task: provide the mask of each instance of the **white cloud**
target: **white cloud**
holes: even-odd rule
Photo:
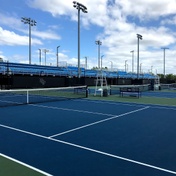
[[[10,16],[10,14],[6,14],[6,15],[0,13],[0,19],[1,17],[0,24],[0,25],[7,26],[9,29],[9,27],[18,32],[22,32],[28,35],[29,32],[28,27],[21,22],[21,18],[19,18],[15,15],[16,16]],[[20,36],[22,35],[17,34],[13,31],[3,30],[1,27],[1,35],[3,36],[1,39],[1,44],[4,40],[4,43],[2,44],[9,45],[14,45],[15,43],[21,45],[26,45],[26,41],[28,41],[27,36]],[[55,25],[53,26],[48,26],[48,29],[45,31],[39,31],[38,32],[37,27],[33,27],[32,30],[32,36],[34,36],[41,39],[59,40],[62,38],[54,31],[59,27]],[[34,38],[32,40],[33,44],[37,44],[41,45],[42,43],[43,42],[38,39]],[[9,39],[8,38],[8,34],[10,36]],[[13,37],[16,40],[12,40]],[[8,40],[7,42],[7,38]]]
[[[15,15],[9,14],[4,14],[0,13],[0,17],[1,21],[0,19],[0,24],[3,25],[10,27],[13,29],[16,29],[21,27],[22,26],[21,19],[17,19],[19,18]]]
[[[30,7],[42,10],[43,11],[51,13],[54,17],[65,15],[63,16],[71,16],[69,17],[73,20],[77,20],[77,11],[73,6],[73,0],[62,1],[54,0],[49,0],[51,1],[45,0],[30,0],[28,4]],[[108,19],[106,13],[107,15],[107,10],[106,6],[107,0],[98,0],[94,1],[86,0],[82,0],[81,3],[85,5],[87,7],[88,11],[88,15],[83,13],[81,13],[82,19],[83,20],[85,25],[87,25],[90,23],[95,24],[103,27],[105,19]]]
[[[56,40],[60,40],[62,38],[60,36],[53,31],[51,30],[47,30],[49,31],[34,31],[33,30],[32,35],[42,39]]]
[[[171,25],[175,25],[176,23],[176,16],[173,16],[173,17],[165,19],[161,21],[161,25],[167,25],[167,24]]]
[[[84,27],[92,27],[91,24],[101,27],[103,32],[97,34],[96,39],[100,39],[102,41],[101,52],[105,54],[104,63],[105,64],[110,66],[110,61],[112,61],[114,66],[119,68],[124,69],[124,60],[128,59],[129,68],[130,68],[131,50],[137,50],[137,40],[136,33],[143,35],[143,39],[140,43],[140,56],[146,72],[153,64],[162,72],[162,52],[160,48],[163,46],[167,46],[172,45],[176,42],[175,37],[176,33],[168,28],[167,24],[176,24],[176,17],[171,17],[176,11],[176,0],[160,0],[162,1],[150,0],[145,1],[139,0],[80,0],[80,2],[86,6],[88,11],[88,14],[81,13],[81,20]],[[73,0],[57,1],[59,0],[28,0],[28,5],[33,8],[46,12],[48,12],[55,18],[62,16],[71,18],[69,19],[77,21],[77,10],[73,8]],[[24,25],[22,26],[20,20],[15,17],[7,16],[0,14],[1,19],[0,24],[4,24],[9,25],[9,20],[12,28],[16,22],[18,24],[15,30],[25,33],[27,36],[21,36],[13,32],[1,29],[0,27],[0,33],[3,37],[0,38],[0,44],[5,43],[13,46],[16,40],[21,45],[27,45],[28,43],[27,35],[28,31]],[[38,31],[37,27],[32,29],[32,36],[42,39],[60,40],[62,38],[55,31],[58,26],[53,26],[44,31]],[[64,61],[68,61],[77,64],[76,58],[69,60],[68,56],[59,54]],[[33,38],[33,43],[42,44],[42,42],[38,39]],[[170,59],[169,64],[175,56],[171,51],[169,57]],[[7,39],[9,35],[14,40]],[[172,64],[172,70],[176,65]],[[97,65],[94,61],[94,66]],[[93,58],[91,64],[93,65]],[[158,21],[161,19],[160,24]],[[134,20],[129,20],[131,18]],[[94,59],[97,62],[95,58]]]
[[[29,2],[28,0],[28,5],[33,8],[39,9],[46,12],[50,12],[53,16],[64,15],[70,15],[70,14],[73,9],[72,5],[72,1],[70,0],[65,1],[49,0],[51,1],[45,0],[30,0]],[[70,2],[70,6],[68,5]]]
[[[121,7],[123,13],[127,16],[129,15],[138,17],[139,18],[144,20],[147,19],[152,19],[157,18],[161,16],[165,16],[167,15],[174,14],[176,10],[176,1],[174,0],[160,0],[162,1],[149,0],[145,1],[137,0],[130,1],[132,0],[118,0],[118,2]]]
[[[82,5],[83,4],[87,7],[88,11],[88,15],[86,14],[82,14],[84,23],[87,24],[89,23],[98,25],[103,27],[107,22],[110,18],[115,20],[119,19],[123,16],[124,17],[132,16],[138,18],[142,20],[155,19],[159,17],[164,16],[175,14],[176,8],[176,1],[174,0],[163,0],[159,1],[151,0],[144,1],[138,0],[132,0],[134,1],[128,0],[81,0]],[[30,7],[38,9],[51,13],[54,17],[63,15],[72,17],[70,18],[76,20],[77,20],[77,14],[76,9],[73,8],[73,0],[60,1],[56,0],[28,0],[28,4]]]
[[[17,45],[28,45],[28,37],[26,36],[22,36],[17,34],[12,31],[4,30],[4,29],[0,27],[0,45],[8,45],[12,46]],[[34,45],[36,44],[40,44],[38,45],[43,44],[37,39],[33,38],[32,40],[32,44]]]

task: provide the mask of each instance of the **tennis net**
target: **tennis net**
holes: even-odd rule
[[[144,92],[145,91],[149,91],[150,89],[150,84],[145,84],[141,85],[111,85],[110,88],[110,93],[111,95],[115,95],[120,93],[120,89],[123,88],[139,88],[139,91]]]
[[[161,88],[161,90],[167,89],[170,90],[176,90],[176,83],[173,83],[169,84],[160,84]]]
[[[75,87],[66,87],[52,88],[32,89],[28,89],[8,90],[0,90],[0,107],[7,106],[17,105],[28,104],[56,101],[70,99],[86,98],[88,95],[87,90],[87,86],[77,86]]]

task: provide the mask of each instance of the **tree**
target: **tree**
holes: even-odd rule
[[[168,74],[164,76],[163,74],[158,74],[158,75],[160,78],[160,82],[163,83],[167,84],[172,83],[176,83],[176,75],[172,74]]]

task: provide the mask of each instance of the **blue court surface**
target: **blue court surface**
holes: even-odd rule
[[[72,100],[47,103],[6,107],[0,108],[0,153],[1,153],[45,172],[49,175],[64,176],[169,176],[176,175],[176,107],[133,104],[105,101],[96,101],[85,99],[79,99],[77,100]]]

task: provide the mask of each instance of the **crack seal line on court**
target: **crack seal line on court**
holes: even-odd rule
[[[140,165],[150,168],[161,171],[169,173],[176,175],[176,171],[174,171],[166,169],[152,165],[145,163],[134,160],[119,156],[115,155],[105,152],[104,152],[90,148],[75,144],[60,140],[59,140],[52,138],[51,138],[37,134],[22,130],[18,129],[8,126],[0,124],[0,128],[1,127],[12,130],[23,133],[37,137],[38,137],[48,140],[53,141],[67,145],[81,149],[92,152],[103,155],[114,158],[125,161],[139,165]]]

